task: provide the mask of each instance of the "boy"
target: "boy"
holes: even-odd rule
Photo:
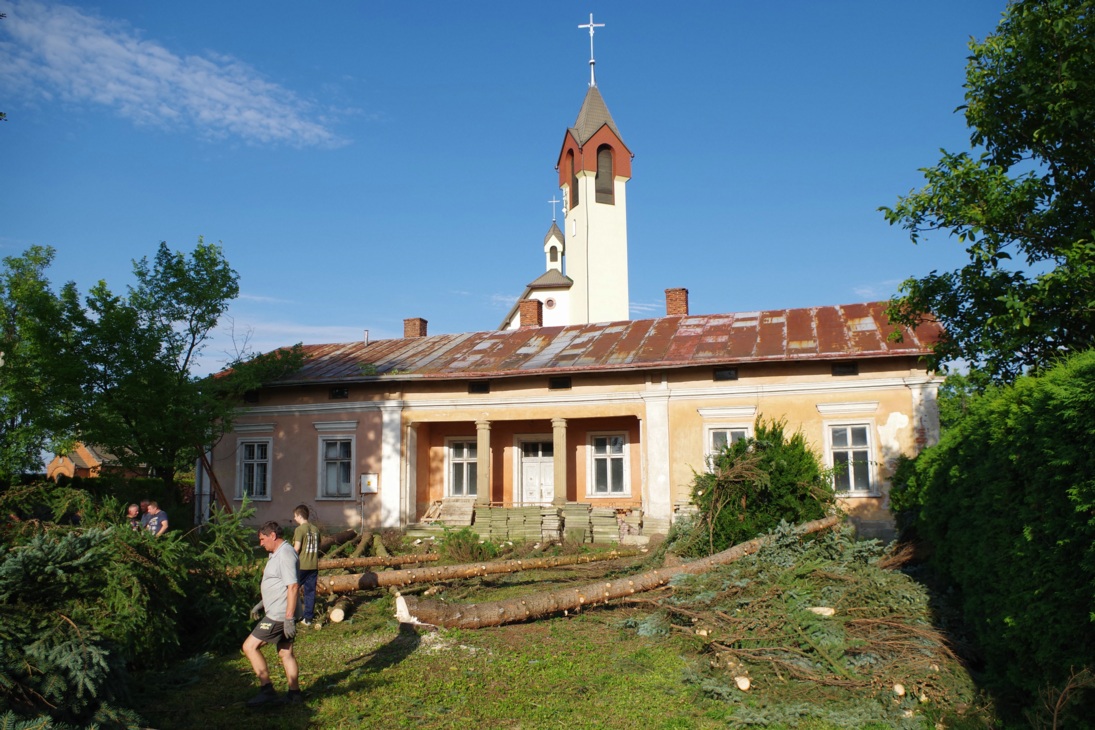
[[[309,521],[310,513],[308,507],[302,504],[294,508],[294,520],[298,526],[294,531],[293,546],[299,557],[299,582],[303,595],[303,626],[310,626],[313,622],[315,597],[318,574],[319,545],[320,537],[319,530]]]

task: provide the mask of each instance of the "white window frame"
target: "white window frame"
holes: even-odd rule
[[[237,439],[237,475],[234,501],[241,501],[245,498],[244,481],[245,464],[249,462],[245,458],[245,451],[247,446],[261,444],[266,446],[267,453],[265,461],[266,465],[266,475],[265,494],[261,496],[251,495],[245,495],[250,501],[270,501],[272,488],[273,444],[273,437],[250,437]],[[257,459],[250,463],[258,463]]]
[[[357,471],[356,448],[356,435],[352,433],[323,432],[318,438],[317,455],[317,486],[316,499],[324,501],[343,501],[355,499],[355,476]],[[326,494],[326,444],[335,441],[350,441],[350,473],[349,492],[345,495],[332,495]]]
[[[880,495],[880,479],[878,471],[877,446],[875,432],[876,425],[874,419],[854,418],[827,420],[823,422],[824,433],[823,434],[826,464],[831,468],[835,468],[834,452],[832,434],[834,428],[864,427],[866,429],[868,460],[867,459],[869,486],[867,490],[850,489],[845,491],[837,490],[834,480],[833,487],[839,497],[872,497]],[[842,448],[838,451],[851,451],[851,446],[847,449]],[[849,474],[849,485],[851,485],[851,479]]]
[[[744,431],[744,438],[750,438],[754,435],[753,430],[753,422],[749,423],[717,423],[705,424],[704,435],[704,462],[709,468],[716,451],[714,444],[714,433],[722,431]]]
[[[615,499],[630,498],[632,494],[631,485],[630,462],[630,441],[628,431],[609,431],[607,432],[588,432],[586,444],[587,449],[586,466],[586,497],[592,499]],[[594,452],[594,441],[598,438],[611,438],[618,437],[623,441],[623,452],[621,456],[623,463],[623,491],[617,492],[596,492],[594,479],[595,471],[595,461],[598,457]]]
[[[477,478],[469,480],[468,475],[467,464],[476,464],[476,478],[478,471],[478,444],[476,436],[469,437],[450,437],[445,439],[445,453],[444,492],[446,497],[477,497]],[[454,494],[453,489],[452,478],[453,468],[456,463],[461,463],[465,465],[465,494]],[[455,444],[470,444],[476,447],[476,457],[472,459],[463,458],[456,460],[453,455],[453,448]]]

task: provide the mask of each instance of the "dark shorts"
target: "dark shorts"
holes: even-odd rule
[[[285,637],[283,630],[283,622],[275,621],[267,617],[263,617],[256,625],[250,635],[267,644],[272,643],[276,643],[279,650],[292,646],[293,640]]]

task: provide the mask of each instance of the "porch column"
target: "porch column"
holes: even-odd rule
[[[672,504],[670,476],[671,457],[670,450],[668,404],[669,395],[666,391],[643,394],[646,407],[645,431],[646,481],[643,490],[643,508],[650,516],[660,520],[665,520],[667,526],[672,517]]]
[[[402,469],[402,401],[388,401],[381,406],[382,422],[381,447],[381,466],[379,490],[380,502],[380,523],[382,527],[400,527],[403,510]]]
[[[563,418],[556,418],[551,420],[553,432],[553,470],[554,492],[553,504],[557,506],[566,504],[567,500],[567,421]]]
[[[476,488],[477,492],[476,499],[477,504],[488,504],[491,498],[490,491],[490,440],[491,424],[489,420],[476,421],[477,441],[477,471]]]

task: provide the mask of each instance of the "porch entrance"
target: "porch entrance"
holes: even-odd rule
[[[521,500],[523,505],[551,505],[554,499],[554,471],[553,442],[549,440],[528,440],[520,442],[520,455]]]

